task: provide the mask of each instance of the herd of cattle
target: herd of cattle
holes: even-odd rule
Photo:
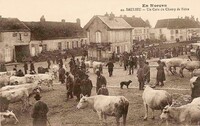
[[[1,109],[0,116],[1,122],[6,121],[6,117],[13,117],[18,123],[18,120],[13,112],[8,110],[9,103],[13,103],[21,101],[22,103],[22,111],[26,111],[30,104],[29,99],[32,95],[41,92],[43,86],[47,86],[53,90],[53,80],[57,77],[57,73],[59,69],[58,65],[53,65],[50,72],[42,74],[27,74],[23,77],[19,77],[15,76],[15,71],[0,72],[0,86],[1,84],[0,93]],[[163,90],[156,90],[147,85],[146,84],[142,97],[143,101],[145,110],[144,120],[147,120],[148,114],[148,108],[151,108],[153,112],[152,117],[154,119],[154,110],[162,110],[162,115],[161,113],[160,118],[166,120],[167,123],[169,118],[173,118],[179,122],[185,124],[200,124],[200,98],[196,98],[191,102],[185,105],[178,107],[173,106],[175,102],[173,102],[172,95],[167,92]],[[120,125],[119,121],[122,116],[123,118],[123,125],[126,125],[126,118],[128,113],[129,101],[123,96],[108,96],[98,95],[89,97],[83,96],[79,102],[77,106],[78,109],[82,109],[86,107],[91,107],[98,115],[100,120],[105,124],[107,116],[116,116],[117,125]],[[172,58],[170,59],[163,59],[161,60],[164,64],[166,66],[167,70],[174,74],[176,73],[176,67],[181,67],[179,72],[181,77],[183,77],[183,70],[186,69],[193,73],[191,74],[196,76],[200,75],[200,61],[194,61],[186,59],[178,58]],[[85,63],[87,67],[92,67],[94,72],[101,66],[106,65],[101,62],[96,62],[86,61]],[[198,77],[193,77],[191,80],[191,88],[195,88],[194,87],[193,83],[197,83]],[[65,70],[67,68],[64,66]],[[174,68],[174,70],[171,69]]]

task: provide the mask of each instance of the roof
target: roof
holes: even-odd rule
[[[132,17],[123,17],[123,19],[133,27],[150,27],[149,24],[146,23],[142,18]]]
[[[30,29],[22,22],[20,20],[16,18],[1,18],[0,16],[0,31],[2,32],[6,32],[21,31],[30,31]]]
[[[55,22],[45,21],[43,22],[23,22],[30,28],[31,32],[31,39],[34,40],[48,40],[53,39],[70,38],[76,38],[85,37],[86,35],[85,33],[79,24],[75,23],[65,22]]]
[[[158,20],[156,24],[155,28],[162,28],[175,29],[190,28],[200,28],[200,26],[198,22],[188,19],[176,18],[172,19],[166,19]]]
[[[109,27],[107,28],[114,29],[132,29],[132,28],[123,18],[119,17],[115,17],[112,19],[111,20],[109,16],[94,16],[85,26],[84,28],[87,29],[93,21],[97,18],[98,18],[107,26]]]

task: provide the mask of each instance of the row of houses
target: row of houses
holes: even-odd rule
[[[89,56],[94,58],[98,60],[110,57],[113,52],[117,53],[130,52],[132,49],[132,47],[136,41],[145,41],[148,39],[157,39],[163,42],[175,42],[186,41],[191,40],[192,37],[200,37],[200,24],[198,20],[194,20],[194,16],[192,19],[188,18],[163,19],[157,21],[155,28],[151,28],[149,23],[140,18],[133,16],[132,17],[122,16],[117,17],[113,13],[109,14],[106,13],[105,15],[97,15],[92,17],[90,21],[86,24],[84,28],[87,33],[87,37],[91,47],[93,47],[89,49]]]
[[[80,19],[77,19],[75,23],[69,22],[65,22],[65,20],[61,20],[61,22],[46,21],[43,15],[38,22],[23,22],[16,18],[4,18],[0,16],[0,61],[8,62],[17,61],[21,61],[23,57],[30,56],[35,56],[39,54],[43,51],[48,51],[72,49],[75,48],[82,47],[85,45],[89,45],[88,56],[98,60],[110,57],[114,51],[116,53],[131,52],[134,42],[144,41],[148,39],[157,39],[163,42],[187,41],[194,37],[200,37],[200,25],[198,19],[194,20],[194,16],[192,19],[188,17],[184,18],[164,19],[157,21],[155,28],[151,28],[151,27],[148,21],[144,21],[142,18],[133,16],[132,17],[122,16],[115,16],[113,13],[109,14],[106,13],[105,15],[96,15],[92,17],[86,25],[82,28],[80,24]]]
[[[87,38],[85,33],[83,29],[80,25],[80,19],[79,19],[74,23],[69,22],[65,22],[65,20],[60,21],[62,22],[58,22],[46,21],[44,17],[45,16],[42,16],[39,22],[23,22],[16,18],[6,18],[0,17],[0,60],[1,62],[5,62],[22,61],[23,56],[24,57],[31,56],[35,56],[44,51],[64,50],[76,48],[81,47],[88,44]]]

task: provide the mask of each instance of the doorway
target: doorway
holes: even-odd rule
[[[29,46],[27,45],[17,45],[19,46],[15,46],[15,58],[17,61],[18,62],[22,62],[24,57],[29,57],[30,55]]]

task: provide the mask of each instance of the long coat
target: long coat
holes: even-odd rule
[[[75,96],[79,96],[81,93],[81,88],[80,87],[81,83],[81,79],[79,77],[75,77],[74,81],[73,92]]]
[[[106,85],[107,83],[106,78],[104,76],[100,75],[101,76],[97,76],[96,90],[97,93],[100,87],[101,89],[101,87],[104,83]]]
[[[66,86],[67,92],[73,92],[73,78],[71,76],[67,76],[66,79]]]
[[[164,68],[162,64],[160,63],[158,67],[157,65],[157,77],[156,78],[158,82],[162,82],[166,80],[165,75]]]
[[[91,94],[92,86],[93,88],[92,81],[89,79],[84,79],[81,84],[81,91],[83,95],[87,95],[90,96]]]
[[[49,109],[48,108],[46,104],[47,103],[45,103],[41,101],[37,101],[34,106],[33,108],[33,112],[32,112],[31,116],[33,119],[33,126],[47,126],[47,114]]]
[[[59,71],[59,82],[60,80],[63,84],[65,80],[65,69],[64,68],[60,68]]]

